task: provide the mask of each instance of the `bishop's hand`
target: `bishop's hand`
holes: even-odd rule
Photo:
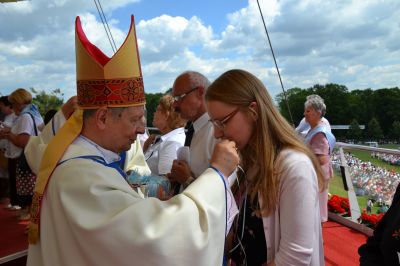
[[[226,177],[230,176],[234,172],[236,168],[239,164],[240,160],[239,154],[238,154],[235,142],[225,139],[220,142],[216,144],[210,163],[214,167],[217,169]]]

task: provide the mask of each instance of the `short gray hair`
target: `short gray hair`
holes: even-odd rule
[[[196,87],[203,87],[206,91],[211,83],[204,75],[198,72],[194,71],[185,71],[185,72],[180,75],[180,76],[185,75],[187,75],[191,85],[193,88]]]
[[[312,95],[307,96],[305,104],[304,103],[305,108],[310,107],[311,107],[316,111],[321,113],[321,117],[325,115],[326,111],[326,106],[323,98],[316,94],[312,94]]]
[[[111,107],[107,109],[110,109],[113,117],[115,118],[119,117],[122,112],[126,109],[128,108],[126,107]],[[97,109],[84,109],[83,112],[83,119],[84,121],[93,116],[99,108],[95,108]]]

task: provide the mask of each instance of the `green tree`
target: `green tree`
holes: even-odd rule
[[[354,120],[350,123],[349,128],[347,132],[347,138],[353,140],[360,140],[362,136],[362,130],[361,130],[359,125],[356,119],[352,119]]]
[[[146,100],[146,123],[148,127],[153,127],[152,120],[153,122],[154,112],[155,112],[158,105],[160,98],[165,94],[161,93],[147,93],[145,94]]]
[[[64,94],[62,93],[60,89],[55,89],[50,92],[51,93],[46,93],[44,90],[38,91],[33,88],[30,88],[30,90],[34,96],[32,101],[34,104],[38,106],[40,112],[43,117],[44,117],[45,113],[51,109],[55,109],[57,110],[62,106],[63,102],[63,98]]]
[[[392,88],[388,89],[384,88],[380,89],[374,91],[373,96],[374,111],[374,115],[378,120],[383,132],[385,136],[388,136],[391,128],[394,121],[398,120],[400,121],[400,88]]]
[[[300,88],[295,87],[288,90],[286,92],[288,103],[286,101],[283,93],[278,94],[275,99],[278,104],[278,107],[281,113],[286,119],[290,124],[292,123],[287,106],[288,104],[293,118],[295,126],[297,126],[303,117],[304,111],[304,105],[308,92]]]
[[[398,140],[396,141],[400,140],[400,121],[396,120],[397,121],[394,121],[391,128],[390,135],[393,140]]]
[[[383,136],[382,130],[378,121],[375,117],[373,117],[368,124],[367,133],[368,138],[371,140],[376,140],[376,141],[382,138]]]

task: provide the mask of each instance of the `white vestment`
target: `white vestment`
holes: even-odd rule
[[[150,265],[222,265],[225,235],[226,208],[224,183],[214,170],[208,169],[183,192],[167,201],[161,201],[155,198],[141,198],[128,184],[117,170],[89,159],[68,159],[80,156],[91,155],[102,156],[96,149],[83,148],[75,142],[69,146],[61,161],[66,161],[57,167],[50,178],[42,203],[40,226],[40,239],[37,244],[29,246],[27,265]],[[49,130],[43,130],[44,135],[29,142],[27,152],[29,164],[37,169],[43,152]],[[131,157],[128,153],[126,166],[134,167],[130,161]]]

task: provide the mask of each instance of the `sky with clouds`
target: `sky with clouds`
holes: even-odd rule
[[[268,88],[273,98],[282,90],[268,43],[256,0],[226,0],[210,1],[178,0],[174,1],[158,0],[102,0],[101,3],[117,46],[121,45],[128,32],[131,14],[135,15],[135,21],[145,87],[147,93],[164,92],[171,87],[176,76],[186,70],[196,70],[206,75],[211,81],[227,70],[234,68],[246,69],[260,78]],[[400,0],[259,0],[285,88],[299,87],[308,88],[315,84],[338,83],[350,89],[383,88],[400,87]],[[15,3],[0,3],[0,93],[5,95],[20,87],[49,91],[60,87],[66,98],[76,94],[74,23],[75,17],[80,16],[83,28],[90,41],[111,57],[113,53],[95,5],[93,1],[63,0],[29,0]]]

